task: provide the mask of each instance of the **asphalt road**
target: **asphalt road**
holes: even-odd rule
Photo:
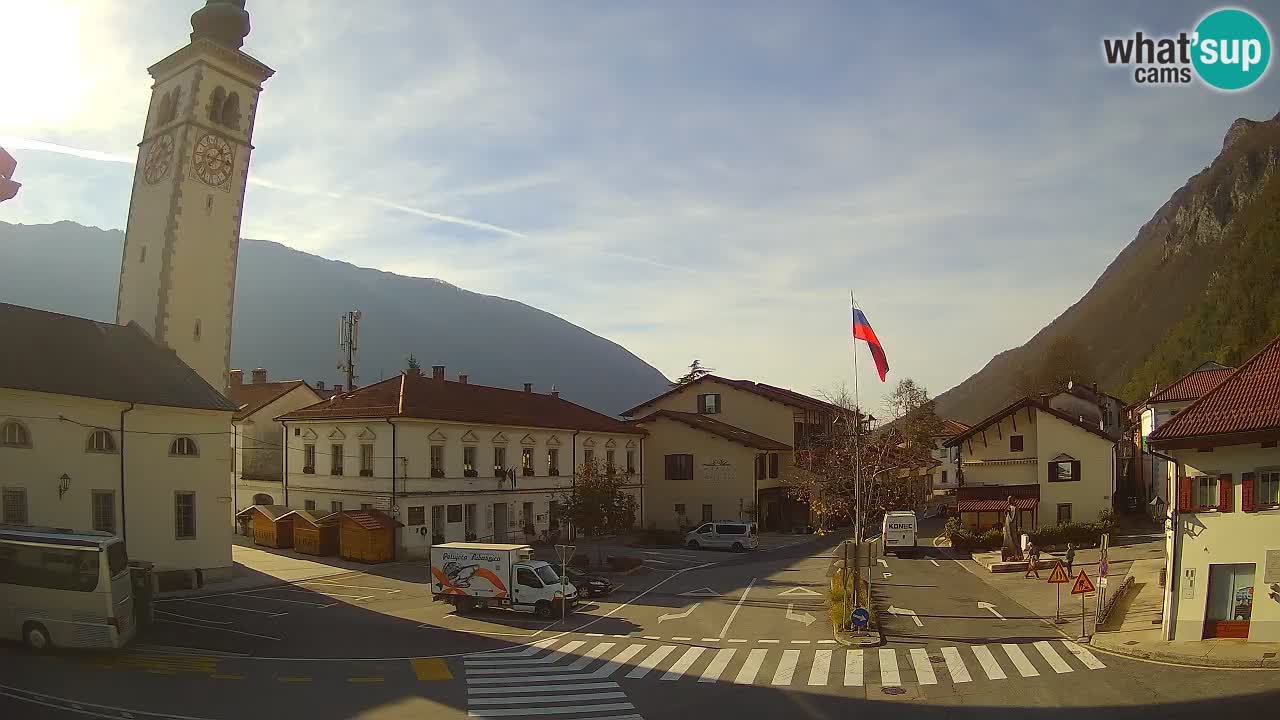
[[[0,718],[198,718],[212,720],[273,717],[392,719],[397,718],[655,718],[668,716],[842,718],[857,713],[898,717],[1191,717],[1207,712],[1249,711],[1272,714],[1280,695],[1280,674],[1273,671],[1218,671],[1147,663],[1094,651],[1035,617],[932,548],[914,558],[889,557],[875,568],[875,592],[882,609],[886,645],[852,650],[833,642],[820,595],[833,543],[819,539],[789,548],[745,555],[674,550],[645,551],[650,569],[625,578],[623,589],[571,616],[567,623],[546,623],[506,611],[462,616],[431,600],[424,579],[411,567],[380,575],[370,572],[275,590],[219,595],[162,604],[162,621],[137,646],[121,653],[59,653],[35,658],[16,648],[0,647]]]

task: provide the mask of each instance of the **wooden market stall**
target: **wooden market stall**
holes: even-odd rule
[[[344,559],[370,563],[389,562],[395,560],[396,530],[404,525],[379,510],[351,510],[339,512],[340,532],[340,556]]]
[[[293,535],[294,523],[291,511],[287,507],[280,505],[253,505],[239,513],[238,517],[248,517],[255,545],[280,549],[293,547]]]
[[[339,550],[339,513],[321,513],[305,510],[295,510],[290,513],[293,520],[293,535],[294,549],[301,553],[318,556],[327,556],[336,555]]]

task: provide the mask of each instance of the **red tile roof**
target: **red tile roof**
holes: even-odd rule
[[[836,405],[783,388],[753,381],[730,379],[715,375],[708,374],[686,385],[678,386],[620,414],[626,417],[632,416],[642,409],[691,385],[703,382],[715,382],[756,394],[771,400],[796,408],[826,412],[842,411]]]
[[[403,373],[397,376],[283,415],[278,418],[285,421],[300,420],[386,418],[416,418],[432,420],[615,433],[644,434],[642,429],[549,394],[520,391],[432,378],[418,374]]]
[[[1235,368],[1222,368],[1224,369],[1193,370],[1177,380],[1145,401],[1145,404],[1194,400],[1198,399],[1217,386],[1235,371]]]
[[[1043,398],[1023,398],[1000,410],[969,428],[963,432],[949,439],[944,444],[945,448],[959,446],[965,440],[981,432],[1000,421],[1004,418],[1028,406],[1034,407],[1038,412],[1052,416],[1109,441],[1114,442],[1118,439],[1109,435],[1094,423],[1083,421],[1078,418],[1067,413],[1050,407]]]
[[[933,437],[944,437],[949,438],[966,432],[971,429],[969,425],[963,423],[952,419],[943,419],[941,427],[938,432],[934,433]]]
[[[1008,499],[1013,496],[1014,506],[1020,509],[1034,509],[1039,502],[1040,488],[1039,484],[1024,484],[1022,485],[992,486],[967,486],[957,489],[957,510],[968,512],[976,512],[1005,511],[1008,505]]]
[[[1157,447],[1177,445],[1176,440],[1259,432],[1280,432],[1280,337],[1277,337],[1213,388],[1154,432],[1149,439]]]
[[[957,510],[961,512],[1004,512],[1008,506],[1008,499],[957,499]],[[1015,498],[1013,504],[1019,510],[1030,510],[1036,508],[1039,498]]]
[[[232,419],[242,420],[301,385],[306,385],[305,381],[300,380],[271,382],[231,384],[227,397],[238,407]]]
[[[667,410],[659,410],[633,422],[636,424],[651,422],[659,418],[667,418],[696,429],[702,430],[754,449],[770,451],[790,451],[791,446],[711,418],[705,415]]]

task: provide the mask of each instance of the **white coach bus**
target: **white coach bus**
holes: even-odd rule
[[[0,524],[0,638],[23,641],[33,651],[42,651],[54,646],[75,647],[118,648],[128,643],[136,634],[130,573],[125,544],[118,537],[102,532]]]

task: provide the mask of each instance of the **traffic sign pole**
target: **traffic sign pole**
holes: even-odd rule
[[[1060,588],[1061,584],[1068,582],[1069,578],[1061,561],[1056,561],[1053,569],[1049,577],[1047,582],[1056,586],[1056,612],[1055,623],[1062,623],[1060,601]]]

